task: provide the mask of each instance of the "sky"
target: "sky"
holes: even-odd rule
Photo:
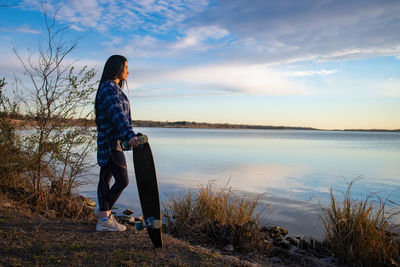
[[[78,60],[76,65],[94,67],[100,77],[105,62],[109,56],[118,53],[128,58],[129,72],[127,93],[133,109],[133,120],[178,121],[309,127],[324,129],[400,129],[400,0],[279,0],[140,0],[69,0],[61,1],[47,0],[47,7],[50,12],[58,9],[57,23],[71,26],[65,36],[66,40],[79,40],[79,46],[69,55],[68,62]],[[22,51],[26,49],[36,52],[41,38],[45,37],[44,19],[39,0],[2,0],[0,10],[0,76],[9,81],[23,74],[22,67],[11,50],[12,44]]]

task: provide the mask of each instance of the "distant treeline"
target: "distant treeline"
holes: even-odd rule
[[[239,124],[217,123],[196,122],[180,121],[171,122],[167,121],[166,122],[146,120],[134,120],[133,123],[135,127],[149,127],[172,128],[198,128],[221,129],[262,129],[285,130],[322,130],[317,128],[307,127],[274,126],[253,125]],[[36,118],[30,117],[25,115],[17,114],[12,114],[8,116],[12,121],[15,125],[22,126],[29,126],[30,122],[34,122]],[[84,126],[91,127],[96,126],[94,120],[84,119],[80,118],[68,121],[68,125]],[[400,132],[400,129],[393,130],[377,129],[345,129],[343,130],[334,130],[337,131],[359,131],[382,132]],[[62,122],[67,124],[67,121]]]
[[[27,115],[23,115],[19,113],[15,113],[11,114],[6,114],[6,117],[10,120],[13,125],[20,127],[25,127],[34,126],[36,121],[40,120],[42,118]],[[64,119],[57,117],[53,117],[55,118],[51,119],[49,125],[56,122],[61,125],[76,126],[85,126],[90,127],[95,126],[95,124],[94,120],[82,118],[72,119]],[[0,116],[4,114],[4,112],[0,112]]]
[[[143,121],[134,121],[135,126],[140,127],[153,127],[176,128],[202,128],[225,129],[266,129],[289,130],[317,130],[316,128],[304,127],[298,127],[276,126],[271,126],[249,125],[239,124],[217,123],[196,122],[180,121],[171,122],[147,121]]]

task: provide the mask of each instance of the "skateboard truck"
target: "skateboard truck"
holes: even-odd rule
[[[144,228],[160,229],[162,226],[161,220],[157,220],[157,219],[153,217],[149,217],[144,221],[136,223],[135,224],[135,229],[139,231],[144,230]]]
[[[138,143],[140,147],[144,145],[146,143],[148,143],[148,139],[147,135],[138,134],[137,136],[138,138]],[[130,146],[128,141],[123,141],[122,143],[121,141],[121,146],[124,151],[130,150],[132,149],[131,146]]]

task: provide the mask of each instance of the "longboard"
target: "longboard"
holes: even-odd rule
[[[141,230],[146,228],[150,238],[156,248],[162,247],[163,243],[161,227],[161,216],[159,195],[157,177],[152,152],[146,136],[141,134],[138,134],[140,146],[134,149],[133,150],[133,160],[137,185],[140,200],[144,219],[144,222],[136,224],[136,229]],[[125,151],[126,143],[122,144]]]

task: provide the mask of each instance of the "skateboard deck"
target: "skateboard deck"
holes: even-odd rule
[[[146,136],[139,134],[137,135],[144,137],[139,139],[143,141],[138,148],[133,149],[133,160],[137,185],[140,200],[144,219],[149,224],[143,224],[145,225],[151,240],[156,248],[164,246],[163,245],[161,226],[161,216],[159,195],[157,177],[152,152]]]

